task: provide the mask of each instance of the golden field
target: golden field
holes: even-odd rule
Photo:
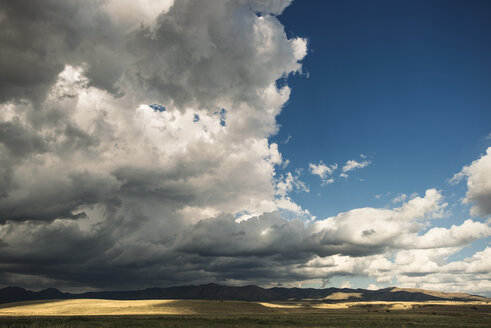
[[[234,301],[184,300],[113,300],[91,299],[73,299],[69,300],[56,300],[32,301],[2,304],[0,306],[0,316],[89,316],[118,315],[182,315],[205,314],[260,314],[293,312],[294,313],[313,313],[334,310],[361,311],[375,312],[380,311],[407,311],[412,312],[433,309],[441,311],[462,310],[491,313],[491,305],[486,302],[479,301],[471,302],[443,301],[415,302],[385,302],[381,301],[367,302],[347,302],[327,303],[307,301],[303,302],[256,302]]]
[[[491,305],[483,301],[469,302],[347,302],[329,303],[320,301],[282,302],[211,301],[207,300],[134,300],[128,301],[92,299],[75,299],[69,300],[31,301],[4,304],[0,305],[0,328],[33,328],[46,327],[69,328],[118,328],[122,327],[161,328],[191,327],[250,328],[267,326],[273,328],[296,327],[308,327],[312,328],[323,327],[372,327],[376,328],[395,327],[419,327],[432,328],[439,327],[486,328],[491,327]]]

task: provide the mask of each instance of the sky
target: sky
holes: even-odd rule
[[[208,1],[52,0],[40,2],[0,0],[0,225],[0,286],[20,286],[37,290],[51,286],[67,291],[130,289],[206,283],[265,286],[381,288],[396,286],[491,295],[491,26],[491,3],[484,1],[364,1],[212,0]]]

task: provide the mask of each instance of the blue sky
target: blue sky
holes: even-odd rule
[[[457,197],[463,197],[464,188],[448,186],[447,181],[464,166],[480,156],[491,143],[487,137],[491,131],[491,3],[484,1],[295,1],[279,18],[288,34],[308,38],[309,52],[303,61],[303,74],[297,74],[288,80],[293,93],[278,119],[281,129],[272,139],[278,142],[281,153],[290,160],[291,166],[304,169],[302,179],[310,184],[310,193],[296,194],[292,196],[318,217],[326,217],[355,207],[384,206],[398,194],[422,193],[432,187],[442,190],[448,196],[455,192]],[[338,179],[332,184],[321,187],[319,177],[308,174],[308,164],[322,160],[325,164],[343,163],[351,159],[360,160],[359,154],[364,154],[373,162],[370,166],[353,172],[348,180]],[[382,195],[381,199],[374,199],[376,194]],[[284,144],[289,135],[290,141]]]
[[[302,178],[310,187],[310,193],[298,193],[291,196],[318,217],[323,218],[358,207],[394,207],[393,199],[401,194],[423,193],[428,188],[436,188],[442,192],[451,206],[446,218],[433,223],[438,226],[449,227],[470,217],[468,204],[460,204],[467,189],[462,185],[449,185],[448,180],[463,167],[479,157],[491,143],[491,3],[484,1],[295,1],[280,17],[287,32],[309,39],[309,53],[303,61],[303,74],[296,75],[288,81],[294,92],[278,119],[282,129],[273,139],[279,143],[282,154],[289,159],[292,166],[304,169]],[[360,154],[366,155],[371,162],[369,166],[353,172],[348,179],[338,178],[332,184],[322,185],[318,177],[309,173],[308,163],[322,161],[327,164],[343,163],[350,159],[361,161]],[[474,242],[452,256],[450,260],[460,260],[489,246],[490,237]],[[352,284],[362,286],[366,283],[363,279]]]

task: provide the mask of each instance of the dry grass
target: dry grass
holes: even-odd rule
[[[352,293],[336,292],[324,298],[326,300],[347,300],[350,298],[360,298],[362,297],[362,293]]]
[[[385,302],[381,301],[367,302],[337,302],[333,303],[319,302],[258,302],[224,301],[184,300],[124,300],[77,299],[75,300],[60,300],[36,301],[12,303],[0,305],[0,317],[11,316],[68,316],[143,315],[224,315],[302,313],[320,313],[332,311],[356,311],[375,312],[379,311],[386,312],[394,311],[411,312],[431,311],[435,310],[447,312],[452,311],[462,311],[470,313],[476,311],[483,313],[491,313],[491,305],[480,301],[469,302],[447,301],[412,302]]]
[[[60,300],[21,302],[0,305],[0,327],[17,328],[34,328],[47,327],[70,328],[116,328],[125,327],[158,328],[195,327],[246,328],[269,327],[273,328],[296,327],[316,328],[325,327],[371,327],[376,328],[395,327],[456,328],[491,328],[491,306],[485,302],[347,302],[330,303],[315,301],[264,303],[233,301],[175,300],[146,300],[136,301],[86,300]]]
[[[360,302],[341,302],[329,303],[307,302],[265,302],[257,303],[267,307],[277,309],[299,309],[308,310],[320,309],[331,310],[344,310],[375,309],[407,311],[412,310],[435,308],[445,308],[451,310],[458,310],[478,307],[484,309],[491,313],[491,306],[488,302],[478,301],[467,302],[455,301],[437,301],[415,302],[394,302],[382,301]]]
[[[0,309],[0,316],[60,316],[83,315],[131,315],[164,314],[192,314],[194,312],[185,307],[179,307],[173,306],[176,301],[170,300],[111,300],[89,299],[81,299],[77,300],[56,300],[46,301],[24,302],[5,304]]]
[[[301,305],[297,304],[291,304],[277,303],[259,302],[258,304],[268,308],[281,309],[296,309],[301,308]]]

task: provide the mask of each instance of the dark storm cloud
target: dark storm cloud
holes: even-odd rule
[[[78,1],[71,0],[61,1],[52,0],[40,1],[16,0],[0,0],[0,44],[2,48],[0,55],[0,101],[27,99],[40,103],[45,97],[46,93],[66,64],[88,64],[87,73],[92,85],[114,92],[116,91],[114,84],[119,78],[122,72],[121,56],[117,56],[118,52],[117,44],[123,36],[112,23],[107,15],[99,9],[103,1],[98,0]]]
[[[43,139],[33,131],[25,127],[17,120],[12,120],[14,121],[0,123],[0,139],[3,144],[9,151],[12,156],[21,158],[26,156],[31,153],[44,152],[47,150],[47,146]]]
[[[65,177],[48,176],[37,180],[35,185],[30,185],[29,192],[19,197],[15,196],[15,188],[12,192],[13,196],[0,199],[0,222],[5,223],[6,220],[14,220],[18,221],[29,220],[40,220],[49,221],[58,218],[75,218],[80,216],[80,213],[74,213],[80,205],[91,205],[99,202],[110,201],[110,193],[117,187],[118,182],[110,178],[93,175],[87,172],[71,172]]]
[[[229,215],[203,220],[192,226],[183,225],[172,208],[174,202],[167,203],[159,201],[158,206],[165,208],[167,212],[158,211],[159,220],[164,229],[156,227],[155,213],[148,212],[149,203],[143,208],[125,207],[121,210],[102,210],[105,219],[94,225],[86,224],[80,221],[57,220],[47,224],[20,223],[10,224],[0,252],[6,272],[27,273],[32,272],[67,285],[88,285],[101,288],[144,287],[155,285],[172,285],[185,283],[224,282],[228,283],[252,281],[267,284],[272,282],[287,283],[293,280],[306,280],[314,277],[323,278],[339,274],[353,274],[353,269],[340,267],[333,263],[310,261],[332,255],[343,256],[361,256],[360,261],[365,261],[363,256],[380,253],[387,247],[398,248],[399,240],[381,241],[377,244],[352,241],[340,243],[335,240],[329,241],[326,236],[344,233],[339,225],[327,228],[316,225],[306,226],[302,221],[287,221],[277,213],[266,213],[258,217],[239,222]],[[361,273],[366,264],[362,262],[355,271]],[[29,240],[23,240],[19,237],[29,234]]]
[[[266,282],[270,280],[278,280],[287,281],[293,278],[306,278],[288,271],[294,266],[305,261],[305,259],[290,260],[272,255],[245,256],[241,254],[229,254],[232,256],[202,256],[191,253],[184,253],[174,249],[166,250],[160,243],[149,243],[117,245],[114,237],[104,233],[107,227],[97,232],[89,233],[77,230],[76,226],[65,226],[61,224],[52,224],[48,227],[18,226],[14,233],[30,233],[29,244],[12,245],[0,249],[4,271],[19,274],[30,274],[34,272],[40,275],[67,285],[89,285],[95,287],[139,287],[157,285],[168,285],[194,282],[201,283],[212,281],[225,282],[231,279],[242,280],[254,279],[259,282]],[[4,284],[9,278],[4,277]],[[16,249],[12,254],[9,250]],[[118,227],[112,227],[117,231]],[[124,239],[119,241],[125,243]]]
[[[211,1],[206,2],[178,1],[171,9],[169,14],[160,16],[156,29],[142,26],[129,35],[109,15],[104,9],[105,2],[100,0],[80,1],[72,0],[56,1],[1,0],[0,5],[0,42],[2,49],[0,56],[0,101],[27,99],[40,103],[66,64],[75,65],[85,65],[85,74],[91,85],[116,94],[125,93],[117,84],[124,73],[130,81],[122,82],[123,86],[141,87],[142,96],[180,107],[195,105],[216,110],[215,100],[222,94],[243,100],[255,102],[258,88],[262,88],[286,72],[299,67],[285,35],[278,35],[279,39],[264,40],[265,54],[258,53],[254,35],[256,12],[271,13],[280,13],[290,1],[258,2],[237,2]],[[261,69],[253,61],[264,60],[268,70]],[[224,15],[233,15],[233,19],[223,19]],[[280,27],[278,20],[269,22]]]

